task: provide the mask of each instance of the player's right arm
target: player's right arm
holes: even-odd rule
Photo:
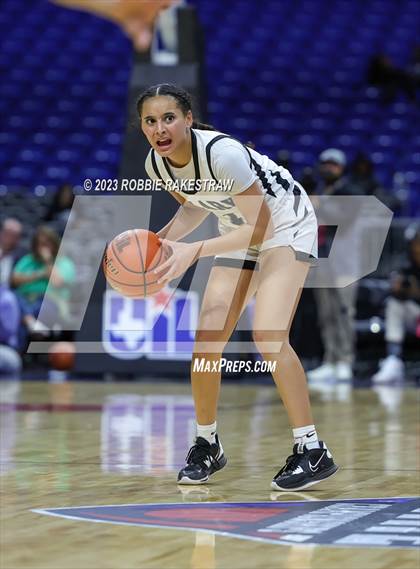
[[[189,203],[181,196],[175,195],[172,191],[171,194],[177,201],[184,200],[184,201],[171,220],[160,230],[156,233],[160,238],[175,241],[177,241],[189,234],[200,225],[208,216],[209,212],[201,208],[199,208]]]
[[[170,194],[181,205],[173,217],[162,229],[157,232],[158,236],[163,239],[167,239],[173,241],[177,241],[188,235],[202,223],[206,219],[209,214],[210,213],[202,208],[196,207],[190,203],[182,196],[175,192],[171,191]],[[148,156],[145,166],[146,172],[152,180],[158,179],[157,178],[150,163],[150,156]]]

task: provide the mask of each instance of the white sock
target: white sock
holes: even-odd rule
[[[316,430],[314,425],[310,425],[306,426],[293,429],[294,443],[301,446],[306,445],[308,449],[315,448],[319,448],[318,438]]]
[[[207,440],[210,444],[214,444],[216,441],[215,434],[216,436],[216,430],[217,424],[215,421],[213,424],[207,425],[199,425],[197,422],[197,437],[201,437]]]

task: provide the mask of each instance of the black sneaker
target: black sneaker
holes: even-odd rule
[[[211,444],[205,439],[201,437],[197,437],[195,443],[191,448],[186,458],[186,465],[180,471],[178,475],[178,484],[201,484],[207,482],[210,475],[217,471],[222,469],[226,464],[227,460],[223,453],[223,449],[216,434],[216,442]]]
[[[295,444],[293,448],[293,454],[286,459],[286,464],[275,476],[271,484],[271,488],[275,490],[286,491],[300,490],[314,485],[331,476],[338,470],[338,466],[334,462],[331,454],[323,441],[319,441],[319,448],[309,449],[304,445]]]

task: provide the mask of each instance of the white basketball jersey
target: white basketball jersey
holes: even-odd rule
[[[160,180],[166,189],[176,188],[179,194],[195,206],[206,209],[217,216],[219,230],[222,235],[247,222],[231,197],[248,189],[254,182],[258,184],[271,211],[274,227],[280,229],[286,213],[296,215],[298,219],[306,216],[307,211],[297,211],[303,207],[312,207],[301,199],[303,189],[296,183],[288,170],[278,165],[268,157],[250,149],[228,135],[215,131],[191,129],[192,157],[189,163],[181,168],[176,168],[151,148],[144,165],[151,180]],[[249,253],[257,255],[261,247],[256,246],[249,249]]]

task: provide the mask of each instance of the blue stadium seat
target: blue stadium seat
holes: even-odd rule
[[[383,105],[380,90],[366,84],[366,70],[370,56],[381,51],[387,53],[397,65],[407,66],[420,23],[420,3],[416,0],[353,0],[304,1],[266,0],[263,11],[256,2],[243,2],[239,11],[235,2],[188,0],[195,4],[205,32],[209,122],[244,140],[252,139],[259,149],[274,155],[280,147],[290,146],[296,167],[313,163],[324,145],[342,147],[350,156],[361,150],[372,152],[379,177],[391,177],[390,163],[399,162],[395,167],[406,168],[417,181],[420,168],[417,157],[420,147],[415,106],[400,95],[394,103]],[[67,176],[76,185],[89,173],[116,176],[123,138],[127,89],[131,63],[131,44],[116,26],[82,12],[62,9],[44,0],[32,0],[30,12],[21,1],[3,0],[0,21],[2,44],[0,59],[2,73],[0,110],[5,117],[0,135],[1,161],[5,164],[0,183],[25,183],[36,175],[36,183],[55,183]]]

